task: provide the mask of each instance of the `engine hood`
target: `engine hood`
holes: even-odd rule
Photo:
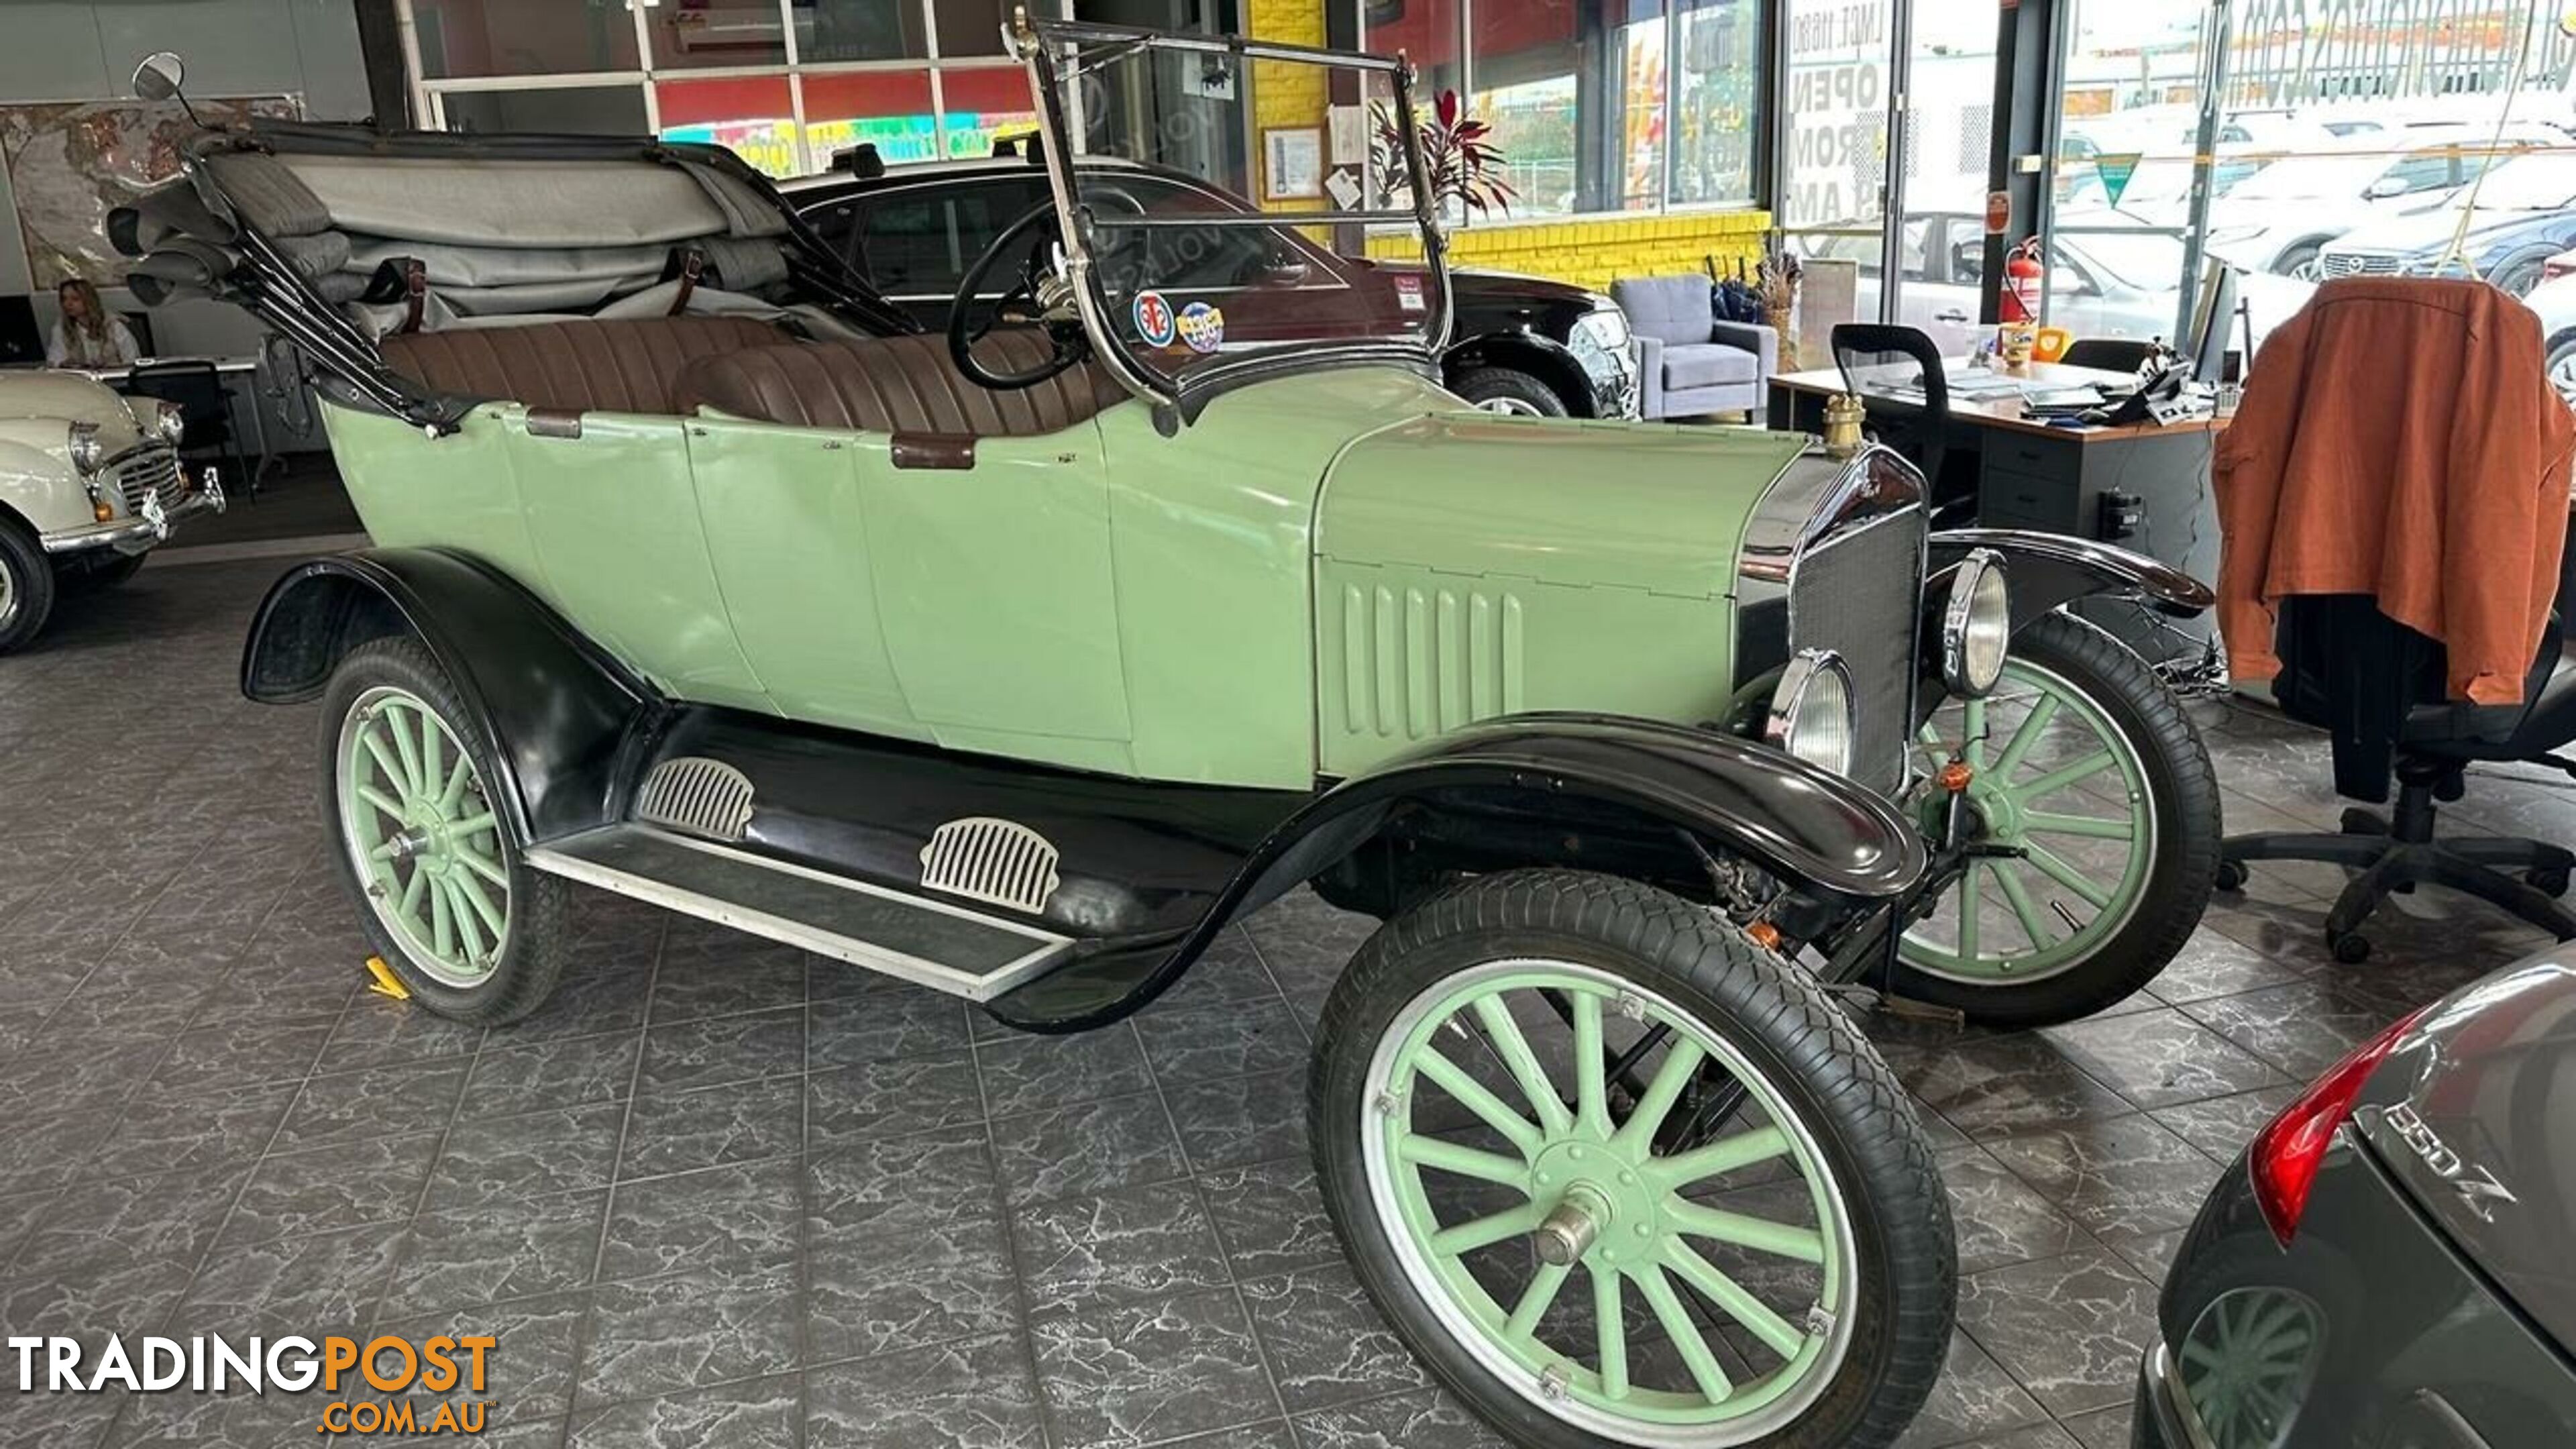
[[[124,398],[97,381],[80,373],[57,371],[13,371],[0,375],[0,419],[45,418],[98,423],[104,433],[121,427],[131,434],[135,425]]]
[[[2353,229],[2329,245],[2329,250],[2408,256],[2425,253],[2438,253],[2449,245],[2459,225],[2456,207],[2444,206],[2428,211],[2380,218]],[[2467,237],[2476,238],[2538,219],[2539,213],[2482,208],[2472,212]]]
[[[1625,587],[1684,597],[1709,598],[1732,594],[1739,542],[1752,509],[1808,441],[1802,435],[1755,430],[1523,418],[1459,411],[1422,417],[1366,435],[1346,449],[1330,468],[1319,505],[1316,546],[1321,555],[1340,562],[1421,567],[1465,575],[1506,575],[1565,585]]]
[[[2576,1352],[2576,1266],[2568,1247],[2576,1238],[2576,1059],[2576,950],[2558,946],[2449,995],[2430,1009],[2366,1085],[2356,1119],[2379,1158],[2467,1256],[2563,1348]]]

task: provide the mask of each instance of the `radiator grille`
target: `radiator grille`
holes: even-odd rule
[[[1789,599],[1791,648],[1831,650],[1848,665],[1856,694],[1857,731],[1852,774],[1858,782],[1889,793],[1902,783],[1912,711],[1924,563],[1925,515],[1917,505],[1832,534],[1806,547],[1795,564]]]
[[[988,817],[969,817],[941,825],[922,852],[924,887],[1033,913],[1041,913],[1058,884],[1058,852],[1042,835],[1016,822]]]
[[[635,817],[650,823],[717,840],[738,841],[743,840],[753,813],[753,785],[740,771],[717,760],[700,757],[681,757],[663,761],[649,774],[636,803]]]
[[[183,485],[179,461],[175,452],[165,446],[145,446],[118,462],[115,469],[117,484],[129,514],[141,514],[145,497],[156,495],[164,510],[174,508],[179,503]]]
[[[2322,275],[2329,277],[2342,277],[2358,275],[2396,275],[2401,269],[2401,259],[2392,255],[2379,255],[2337,252],[2328,252],[2319,258],[2319,268]]]

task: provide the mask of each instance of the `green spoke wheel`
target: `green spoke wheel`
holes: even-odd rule
[[[2199,734],[2173,694],[2132,651],[2104,631],[2066,613],[2041,616],[2016,635],[2000,681],[1988,697],[1940,702],[1917,735],[1915,783],[1906,798],[1929,839],[1944,839],[1951,798],[1938,777],[1955,755],[1971,770],[1964,796],[1969,839],[1928,912],[1910,924],[1899,944],[1899,991],[1998,1027],[2051,1024],[2099,1012],[2143,986],[2180,951],[2197,925],[2215,881],[2221,832],[2216,780]]]
[[[2292,1441],[2300,1409],[2309,1396],[2323,1333],[2323,1318],[2313,1303],[2298,1294],[2273,1288],[2241,1288],[2223,1294],[2204,1308],[2181,1344],[2177,1359],[2186,1393],[2215,1449],[2279,1449]]]
[[[1704,912],[1630,881],[1530,870],[1480,879],[1387,924],[1360,954],[1328,1005],[1312,1098],[1312,1131],[1328,1204],[1373,1296],[1453,1389],[1525,1444],[1675,1449],[1887,1443],[1939,1372],[1952,1291],[1947,1211],[1916,1126],[1884,1068],[1815,985]]]
[[[390,637],[364,644],[343,659],[326,692],[324,805],[341,844],[339,863],[360,903],[377,952],[420,1004],[444,1015],[481,1023],[512,1020],[540,1005],[558,975],[563,885],[524,866],[496,808],[496,776],[480,738],[463,723],[473,718],[445,674],[417,640]]]

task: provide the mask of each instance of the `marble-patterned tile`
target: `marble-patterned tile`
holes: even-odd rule
[[[1381,1316],[1348,1267],[1336,1263],[1244,1283],[1241,1289],[1285,1405],[1294,1414],[1427,1384],[1426,1372]]]
[[[1017,1334],[997,1334],[873,1359],[845,1362],[806,1371],[807,1445],[812,1449],[1046,1449],[1039,1399],[1027,1351]]]
[[[1305,1068],[1193,1083],[1167,1083],[1164,1092],[1192,1166],[1204,1171],[1308,1154],[1305,1117]]]
[[[1021,1322],[1022,1287],[1013,1272],[1008,1232],[991,1199],[946,1202],[895,1197],[877,1202],[870,1217],[845,1208],[831,1229],[809,1229],[806,1243],[805,1342],[809,1362],[894,1353],[909,1347],[1010,1330]]]
[[[1297,1443],[1304,1449],[1508,1449],[1508,1442],[1443,1391],[1424,1389],[1302,1415],[1294,1421]]]
[[[1027,1291],[1029,1313],[1036,1316],[1226,1287],[1230,1281],[1226,1262],[1196,1185],[1185,1180],[1090,1197],[1054,1200],[1024,1208],[1011,1215],[1016,1261]]]
[[[707,1018],[650,1027],[645,1034],[642,1063],[637,1082],[639,1091],[672,1092],[724,1086],[769,1076],[801,1074],[806,1068],[806,1012],[802,1005],[732,1016]]]
[[[1944,1049],[1897,1047],[1881,1051],[1904,1085],[1920,1101],[1974,1140],[2132,1111],[2123,1097],[2082,1070],[2044,1039],[2030,1034],[1976,1040]]]
[[[674,922],[665,939],[650,996],[650,1018],[655,1025],[804,1004],[805,998],[805,954],[795,947],[769,941],[709,923],[686,919]]]
[[[1052,1036],[1017,1034],[977,1044],[976,1053],[988,1114],[998,1121],[1097,1100],[1146,1092],[1155,1085],[1131,1024],[1123,1023],[1094,1031]]]
[[[794,1153],[804,1143],[806,1079],[778,1077],[676,1094],[650,1093],[637,1096],[627,1121],[617,1171],[621,1178],[648,1176]]]
[[[2164,1283],[2190,1229],[2186,1227],[2149,1231],[2122,1229],[2107,1231],[2098,1235],[2099,1241],[2118,1255],[2142,1276],[2155,1283]]]
[[[720,1446],[724,1449],[801,1449],[804,1427],[802,1386],[793,1374],[722,1385],[584,1411],[573,1416],[563,1449],[697,1449],[701,1446]]]
[[[1211,1432],[1167,1443],[1162,1449],[1298,1449],[1297,1434],[1284,1417]]]
[[[326,1073],[411,1061],[471,1055],[485,1038],[485,1028],[444,1019],[413,1004],[370,994],[358,998],[338,1019],[318,1059],[316,1070]]]
[[[2125,1402],[2134,1391],[2138,1361],[2155,1331],[2155,1288],[2111,1253],[2091,1248],[2060,1257],[1963,1276],[1960,1289],[1959,1321],[1970,1337],[2053,1415],[2066,1416]]]
[[[244,1243],[372,1223],[401,1223],[412,1217],[443,1136],[439,1132],[423,1132],[271,1155],[259,1161],[221,1233],[223,1243]]]
[[[467,1098],[476,1114],[495,1117],[621,1100],[633,1090],[641,1039],[635,1032],[616,1033],[556,1040],[525,1046],[503,1046],[507,1034],[499,1037],[481,1053],[468,1080]]]
[[[553,1294],[589,1283],[597,1258],[608,1193],[593,1190],[529,1198],[502,1198],[420,1216],[412,1222],[385,1294],[382,1313],[396,1317],[469,1308],[496,1301]]]
[[[807,1080],[807,1135],[817,1145],[968,1124],[982,1119],[985,1109],[972,1054],[964,1049],[931,1055],[890,1059],[814,1072]]]
[[[2188,1225],[2222,1168],[2146,1116],[2136,1115],[2025,1134],[1984,1144],[1993,1157],[2091,1232],[2152,1231]]]
[[[2166,1004],[2177,1004],[2285,984],[2299,978],[2301,971],[2240,941],[2211,925],[2205,924],[2192,935],[2180,953],[2148,984],[2148,993]]]
[[[2075,1221],[1979,1147],[1970,1145],[1939,1154],[1940,1172],[1950,1199],[1960,1271],[1966,1273],[2023,1261],[2057,1256],[2092,1242],[2088,1234]]]
[[[2276,1070],[2175,1009],[2164,1008],[2049,1027],[2039,1034],[2068,1055],[2092,1077],[2112,1087],[2133,1104],[2145,1108],[2163,1107],[2285,1084],[2286,1079]]]
[[[1152,1092],[992,1122],[992,1140],[1004,1182],[1015,1204],[1088,1194],[1180,1178],[1189,1170],[1162,1099]]]
[[[1136,1027],[1154,1071],[1168,1088],[1216,1078],[1302,1067],[1310,1051],[1305,1034],[1282,999],[1256,999],[1176,1007],[1162,1003],[1137,1018]]]
[[[469,1068],[462,1059],[443,1059],[431,1062],[398,1064],[306,1079],[277,1136],[277,1150],[288,1150],[445,1127],[454,1115]]]
[[[2148,1115],[2205,1154],[2222,1162],[2233,1159],[2271,1119],[2288,1106],[2302,1088],[2296,1085],[2285,1085],[2260,1091],[2212,1099],[2154,1111]]]
[[[1238,1424],[1279,1409],[1241,1300],[1229,1289],[1142,1304],[1117,1306],[1038,1321],[1031,1330],[1052,1439],[1062,1446],[1144,1445]]]
[[[451,1128],[432,1175],[425,1207],[431,1210],[447,1210],[478,1202],[600,1188],[611,1181],[620,1130],[628,1111],[624,1103],[605,1103],[594,1106],[495,1119],[466,1119]]]
[[[52,1196],[42,1219],[23,1234],[11,1271],[20,1275],[62,1274],[93,1264],[136,1258],[192,1260],[208,1248],[250,1172],[249,1163],[235,1163],[78,1184]]]
[[[85,1176],[110,1177],[249,1159],[266,1150],[300,1085],[282,1082],[233,1094],[167,1100],[147,1091],[130,1105],[83,1170]]]
[[[2049,1421],[2047,1411],[1962,1330],[1953,1330],[1942,1373],[1923,1407],[1896,1443],[1896,1449],[1948,1449]]]
[[[56,1114],[10,1113],[0,1117],[0,1180],[17,1192],[64,1184],[90,1171],[104,1141],[117,1130],[126,1113],[119,1107],[110,1107]],[[149,1171],[154,1164],[146,1163],[137,1171]]]
[[[605,1285],[593,1290],[589,1334],[579,1380],[578,1403],[584,1406],[669,1392],[792,1369],[799,1353],[795,1305],[797,1274],[791,1265],[743,1271],[702,1270],[642,1281]]]
[[[493,1401],[492,1422],[505,1426],[547,1422],[556,1425],[573,1397],[589,1298],[583,1292],[568,1292],[483,1306],[464,1312],[444,1311],[378,1322],[375,1332],[419,1338],[437,1334],[485,1333],[497,1341],[486,1353],[485,1397]]]
[[[2267,1061],[2299,1083],[2311,1080],[2402,1013],[2402,1009],[2333,978],[2323,976],[2263,990],[2188,1004],[2181,1009],[2245,1050]]]
[[[955,998],[921,988],[907,986],[816,1002],[809,1008],[810,1054],[813,1068],[853,1066],[962,1051],[968,1044],[967,1007]]]
[[[361,1228],[220,1248],[211,1253],[189,1287],[180,1313],[192,1325],[205,1325],[205,1331],[311,1331],[314,1324],[355,1325],[374,1309],[401,1237],[374,1227]]]
[[[2083,1449],[2133,1449],[2133,1404],[2124,1404],[2071,1417],[2063,1421],[2063,1426]]]
[[[797,1254],[803,1229],[803,1164],[794,1158],[777,1158],[621,1183],[614,1191],[600,1252],[598,1276],[603,1281],[709,1269],[746,1270],[788,1262]]]
[[[1298,1156],[1243,1168],[1211,1170],[1198,1178],[1237,1279],[1248,1279],[1341,1261],[1344,1255],[1326,1212],[1311,1159]]]
[[[151,1090],[164,1096],[188,1096],[232,1092],[274,1083],[299,1081],[309,1074],[334,1031],[331,1025],[319,1023],[292,1025],[253,1020],[228,1025],[192,1028],[180,1034],[151,1076]]]

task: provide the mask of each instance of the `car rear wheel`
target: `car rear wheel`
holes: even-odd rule
[[[1484,367],[1467,371],[1456,380],[1451,389],[1481,410],[1519,416],[1562,417],[1570,415],[1565,401],[1541,379],[1513,368]]]
[[[1948,1206],[1920,1128],[1887,1068],[1815,982],[1704,910],[1634,881],[1567,871],[1526,869],[1470,881],[1388,922],[1361,949],[1327,1003],[1309,1093],[1310,1132],[1328,1209],[1367,1292],[1439,1379],[1515,1444],[1544,1449],[1881,1446],[1903,1431],[1941,1371],[1955,1304],[1955,1255]]]
[[[0,656],[24,646],[42,629],[51,611],[56,594],[56,579],[50,563],[34,537],[11,520],[0,518]]]
[[[325,814],[340,848],[331,853],[344,883],[358,900],[371,944],[417,1002],[438,1015],[485,1025],[517,1020],[543,1003],[561,970],[565,885],[528,868],[495,806],[492,783],[499,778],[461,697],[427,649],[410,637],[388,637],[359,646],[338,665],[324,696],[321,765]]]
[[[2321,243],[2303,242],[2292,246],[2276,260],[2270,270],[2277,274],[2303,281],[2314,282],[2323,280],[2320,264]]]
[[[2545,366],[2548,380],[2564,398],[2576,403],[2576,332],[2560,336],[2552,342],[2547,354]]]
[[[2094,1014],[2138,991],[2178,953],[2199,922],[2216,879],[2221,835],[2218,788],[2204,744],[2175,696],[2131,650],[2093,624],[2056,612],[2015,634],[2001,683],[1986,699],[1945,702],[1925,726],[1918,746],[1926,777],[1911,796],[1928,834],[1939,839],[1949,799],[1935,777],[1961,746],[1972,773],[1966,792],[1970,847],[1932,914],[1916,923],[1900,942],[1900,993],[1960,1010],[1983,1025],[2042,1025]]]

